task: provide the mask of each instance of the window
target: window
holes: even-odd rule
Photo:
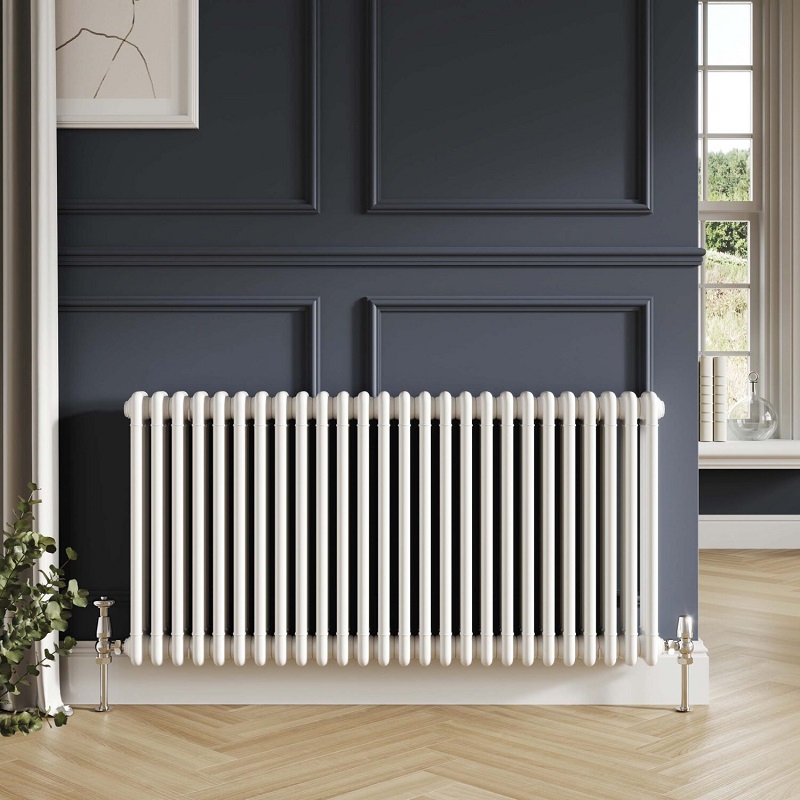
[[[761,201],[762,162],[759,123],[761,117],[759,59],[759,5],[747,0],[703,0],[698,5],[699,19],[698,124],[699,128],[698,155],[699,242],[707,251],[699,276],[699,350],[702,355],[728,355],[728,408],[748,391],[747,374],[751,369],[762,370],[759,300],[759,283],[761,276],[760,236],[763,220]]]

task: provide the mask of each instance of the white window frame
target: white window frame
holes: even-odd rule
[[[700,443],[700,467],[715,468],[800,468],[800,363],[800,293],[800,0],[753,0],[754,64],[760,74],[753,84],[754,141],[753,148],[753,200],[748,203],[700,203],[700,220],[732,219],[751,220],[749,214],[758,214],[759,225],[750,224],[751,282],[751,366],[760,373],[763,393],[776,404],[779,413],[779,439],[760,442]]]
[[[749,351],[724,352],[705,350],[705,287],[711,288],[704,280],[704,266],[701,266],[699,281],[701,287],[699,306],[699,345],[701,353],[708,355],[749,356],[751,370],[758,371],[763,382],[767,377],[763,372],[765,361],[761,346],[763,322],[766,317],[760,303],[760,279],[763,274],[760,244],[764,216],[762,208],[763,164],[762,141],[762,33],[761,29],[762,9],[760,0],[724,0],[731,3],[746,3],[752,6],[752,65],[708,65],[708,12],[709,0],[698,0],[702,11],[702,26],[703,64],[698,66],[702,79],[702,108],[703,118],[702,133],[698,135],[702,142],[702,184],[703,196],[707,196],[708,178],[708,141],[717,139],[751,139],[751,201],[699,201],[700,238],[703,245],[705,223],[719,221],[744,221],[749,223],[748,259],[749,263],[749,284],[712,284],[718,288],[740,288],[749,290]],[[728,133],[708,134],[708,73],[732,71],[750,71],[752,76],[752,135]]]

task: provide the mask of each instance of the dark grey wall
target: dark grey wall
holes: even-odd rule
[[[696,340],[695,62],[696,10],[693,0],[546,0],[343,0],[318,5],[312,0],[201,0],[201,128],[197,131],[61,131],[59,135],[61,279],[62,537],[79,550],[78,576],[91,590],[112,592],[125,604],[128,588],[128,431],[121,404],[135,390],[397,390],[655,389],[668,404],[662,441],[661,627],[668,632],[679,613],[697,613]],[[75,622],[78,636],[93,636],[93,621],[83,616]],[[380,324],[380,338],[368,335],[372,314]]]
[[[779,469],[775,470],[700,470],[700,514],[758,514],[765,515],[788,514],[800,514],[800,471]]]

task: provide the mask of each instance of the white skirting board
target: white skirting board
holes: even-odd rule
[[[251,662],[240,668],[231,663],[220,668],[208,663],[201,667],[145,664],[135,668],[126,657],[115,657],[110,668],[110,704],[381,704],[442,705],[464,704],[674,706],[680,698],[680,671],[675,654],[663,654],[653,668],[641,661],[635,666],[564,666],[558,663],[548,668],[539,663],[529,668],[519,663],[508,667],[497,664],[490,667],[453,665],[409,666],[371,664],[365,667],[309,664],[305,666],[268,664],[260,667]],[[74,705],[98,704],[100,668],[95,664],[94,642],[79,642],[71,655],[61,659],[61,678],[65,701]],[[694,653],[694,663],[690,668],[690,701],[695,706],[709,703],[709,659],[706,647],[698,639]]]
[[[699,549],[793,549],[800,548],[800,515],[699,515]]]

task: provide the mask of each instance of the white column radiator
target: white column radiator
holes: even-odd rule
[[[125,649],[133,663],[233,662],[318,663],[432,663],[545,663],[655,663],[664,646],[658,634],[658,422],[665,409],[656,394],[522,393],[400,396],[277,394],[176,394],[136,392],[124,406],[131,423],[131,630]]]

